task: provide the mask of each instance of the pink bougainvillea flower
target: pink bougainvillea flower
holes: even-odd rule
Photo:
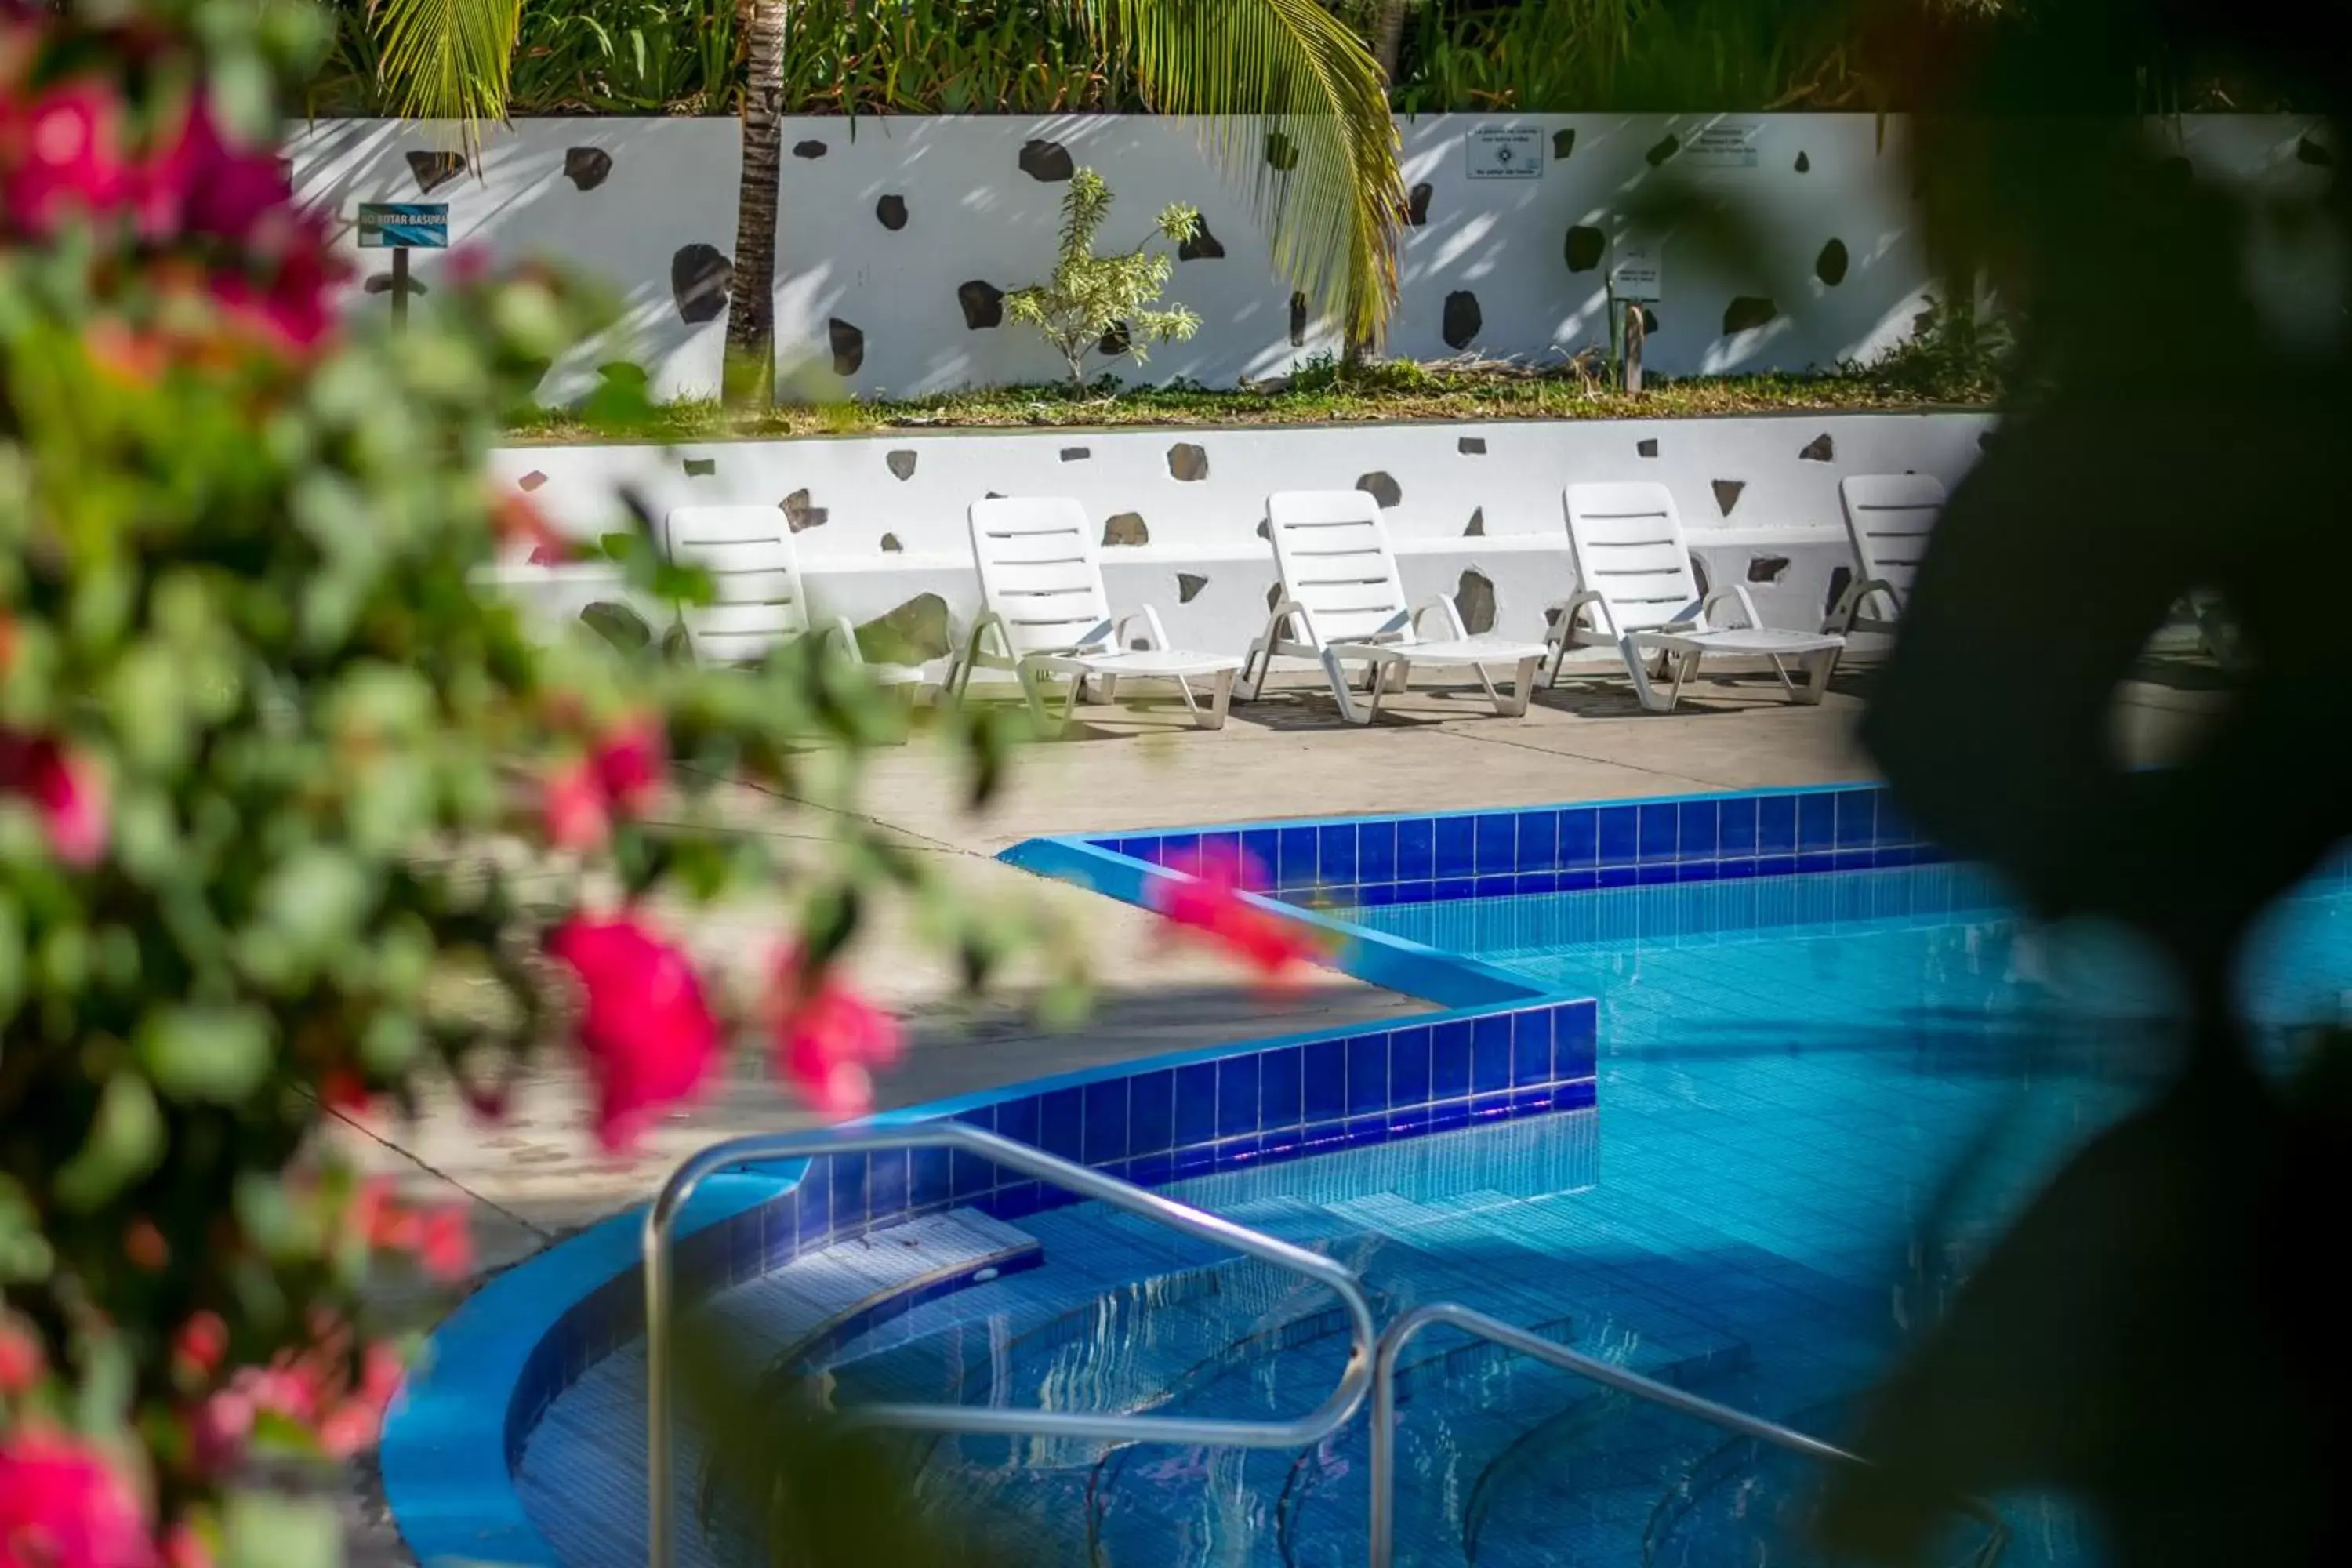
[[[1234,953],[1271,982],[1287,980],[1299,966],[1318,959],[1321,950],[1310,935],[1289,921],[1247,898],[1243,889],[1258,879],[1239,855],[1204,854],[1197,873],[1155,883],[1150,890],[1150,905],[1177,930],[1195,933]]]
[[[423,1211],[415,1254],[427,1276],[447,1285],[462,1280],[472,1269],[474,1256],[469,1219],[462,1206],[452,1203]]]
[[[501,545],[510,550],[527,546],[530,564],[556,564],[571,558],[572,545],[532,499],[523,494],[511,492],[498,497],[491,502],[491,521],[494,535]]]
[[[38,237],[52,232],[69,212],[100,216],[117,207],[133,194],[135,171],[123,148],[121,109],[110,83],[85,77],[52,87],[22,103],[0,102],[0,222]]]
[[[626,914],[606,921],[574,915],[550,934],[549,952],[575,970],[585,997],[577,1039],[595,1090],[593,1121],[599,1139],[609,1149],[626,1149],[660,1110],[690,1098],[700,1089],[719,1048],[719,1031],[692,966],[681,952],[660,941],[635,917]]]
[[[184,1521],[171,1526],[166,1531],[161,1545],[162,1559],[164,1568],[212,1568],[215,1561],[210,1546],[196,1529]]]
[[[109,841],[109,813],[104,779],[91,762],[50,737],[23,735],[0,730],[0,793],[15,794],[28,799],[39,812],[53,853],[71,866],[89,867],[102,858]]]
[[[638,718],[615,726],[599,740],[590,757],[598,784],[610,805],[621,813],[633,816],[642,811],[662,782],[667,762],[667,745],[663,730],[657,720]]]
[[[0,1317],[0,1397],[24,1393],[40,1380],[46,1369],[46,1361],[39,1341],[26,1323],[13,1317]]]
[[[268,226],[285,229],[271,244],[248,241],[241,249],[246,263],[213,274],[207,285],[215,303],[264,346],[296,359],[320,347],[337,323],[330,300],[331,291],[349,269],[328,251],[323,221],[307,215]]]
[[[172,1353],[174,1368],[194,1382],[208,1378],[221,1368],[227,1349],[228,1332],[225,1321],[215,1311],[201,1310],[190,1316],[174,1338]]]
[[[902,1050],[902,1034],[897,1019],[870,1003],[827,969],[812,975],[798,952],[787,952],[779,961],[774,1058],[776,1068],[821,1113],[837,1118],[866,1114],[872,1107],[871,1069],[895,1063]]]
[[[233,148],[222,137],[208,100],[201,94],[193,99],[175,141],[139,172],[139,196],[141,225],[152,236],[194,235],[237,242],[247,238],[268,215],[290,205],[292,195],[286,169],[273,148]]]
[[[592,762],[580,761],[559,767],[545,782],[541,807],[543,824],[551,846],[564,849],[591,849],[604,842],[611,828],[606,795]]]
[[[147,1568],[155,1562],[155,1552],[138,1492],[109,1457],[68,1435],[39,1426],[20,1426],[0,1440],[0,1562],[7,1568]]]

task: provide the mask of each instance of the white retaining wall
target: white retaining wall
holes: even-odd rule
[[[1391,352],[1423,360],[1466,351],[1544,361],[1607,339],[1602,285],[1626,202],[1684,180],[1751,225],[1755,249],[1736,270],[1706,265],[1694,244],[1659,236],[1664,281],[1648,363],[1667,374],[1806,367],[1873,353],[1907,335],[1928,281],[1899,156],[1905,124],[1867,115],[1500,115],[1401,119],[1403,169],[1422,220],[1407,233]],[[989,324],[991,294],[1042,280],[1049,271],[1066,168],[1087,163],[1103,171],[1118,200],[1102,244],[1133,245],[1168,201],[1198,205],[1223,254],[1179,262],[1168,294],[1204,318],[1199,337],[1118,369],[1128,381],[1183,376],[1215,385],[1275,375],[1338,345],[1328,322],[1299,322],[1246,202],[1202,156],[1195,123],[1152,117],[796,119],[785,125],[775,312],[788,395],[905,395],[1059,376],[1060,363],[1026,328]],[[572,355],[542,388],[551,402],[579,396],[603,360],[629,357],[647,366],[659,396],[709,395],[718,386],[740,156],[733,120],[530,120],[490,132],[478,173],[435,164],[436,151],[457,145],[446,127],[388,121],[319,121],[290,142],[299,195],[352,218],[361,200],[446,200],[454,237],[505,258],[549,257],[619,290],[628,309],[619,338]],[[2305,121],[2227,115],[2159,124],[2203,168],[2286,187],[2323,180],[2325,170],[2299,156]],[[1486,131],[1522,131],[1515,167],[1540,162],[1533,177],[1474,177],[1474,144]],[[1733,300],[1771,302],[1765,324],[1726,331]],[[358,258],[381,290],[389,281],[383,253]],[[420,252],[415,276],[431,289],[441,263]],[[351,309],[389,308],[355,283]],[[1570,231],[1581,226],[1588,249],[1570,268]]]
[[[495,454],[495,481],[524,488],[565,531],[586,539],[622,524],[616,493],[631,486],[657,514],[682,504],[778,504],[804,521],[796,541],[818,609],[865,624],[930,594],[942,600],[950,636],[960,637],[978,607],[965,509],[987,493],[1068,495],[1080,500],[1111,540],[1104,551],[1108,585],[1119,605],[1154,604],[1183,647],[1239,653],[1263,628],[1276,576],[1270,546],[1256,532],[1265,494],[1277,489],[1394,487],[1387,512],[1409,594],[1465,593],[1466,612],[1491,594],[1493,630],[1539,636],[1545,606],[1572,591],[1560,492],[1571,481],[1654,478],[1670,486],[1708,580],[1747,583],[1768,622],[1800,628],[1819,626],[1839,569],[1852,567],[1835,487],[1846,473],[1918,470],[1957,483],[1978,456],[1990,416],[1951,414],[1185,430],[969,432],[682,446],[514,447]],[[514,566],[506,583],[562,617],[612,592],[596,567],[554,572]]]

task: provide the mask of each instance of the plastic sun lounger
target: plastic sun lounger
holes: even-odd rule
[[[1743,584],[1717,589],[1701,597],[1673,496],[1663,484],[1644,482],[1572,485],[1563,497],[1579,592],[1554,607],[1552,680],[1556,682],[1566,653],[1574,647],[1614,647],[1622,654],[1642,707],[1652,711],[1672,711],[1685,685],[1706,654],[1767,658],[1793,701],[1819,703],[1845,640],[1838,635],[1764,626]],[[1719,605],[1736,604],[1744,625],[1723,627],[1713,621]],[[1801,687],[1791,681],[1786,660],[1800,660],[1807,679]],[[1661,662],[1657,679],[1646,667],[1653,656]],[[1661,691],[1659,682],[1671,668],[1673,683]]]
[[[1904,607],[1929,534],[1949,497],[1942,481],[1929,475],[1850,475],[1840,483],[1841,504],[1860,574],[1832,608],[1822,629],[1843,633],[1892,633]]]
[[[710,604],[679,605],[678,617],[698,662],[737,667],[756,663],[774,648],[812,634],[835,640],[843,656],[887,687],[913,688],[923,680],[921,670],[891,665],[866,666],[850,621],[838,616],[818,628],[812,624],[793,537],[784,513],[777,507],[713,506],[673,509],[665,519],[665,548],[673,563],[702,568],[711,579],[714,593]]]
[[[1452,597],[1439,595],[1418,606],[1409,605],[1379,503],[1365,491],[1278,491],[1266,500],[1267,528],[1281,581],[1281,594],[1262,636],[1252,643],[1239,689],[1245,700],[1258,696],[1276,656],[1315,659],[1321,665],[1344,721],[1367,725],[1376,717],[1381,692],[1404,690],[1412,667],[1471,668],[1501,717],[1524,716],[1548,648],[1540,644],[1468,635]],[[1486,672],[1488,665],[1517,666],[1513,696],[1504,699]],[[1346,666],[1366,665],[1362,700],[1351,688]],[[1442,615],[1445,636],[1424,637],[1421,623],[1433,613]]]
[[[1103,701],[1113,701],[1121,678],[1173,680],[1196,723],[1210,731],[1223,727],[1241,659],[1171,648],[1157,610],[1149,605],[1115,620],[1111,612],[1093,531],[1079,503],[1066,498],[984,499],[970,508],[971,540],[983,599],[983,610],[949,678],[949,695],[961,698],[975,668],[1013,668],[1034,711],[1045,719],[1044,678],[1066,675],[1072,682],[1061,721],[1066,724],[1089,680],[1099,682]],[[1192,683],[1200,679],[1213,683],[1205,710],[1195,697]]]

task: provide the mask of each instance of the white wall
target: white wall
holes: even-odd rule
[[[1425,190],[1425,221],[1407,232],[1391,351],[1423,360],[1467,350],[1542,363],[1604,340],[1607,261],[1572,271],[1565,253],[1571,226],[1615,238],[1632,205],[1674,182],[1750,225],[1748,248],[1737,270],[1708,263],[1691,233],[1659,235],[1665,286],[1647,362],[1664,374],[1801,368],[1873,353],[1907,335],[1928,280],[1919,237],[1902,184],[1904,122],[1865,115],[1686,116],[1551,115],[1412,118],[1399,121],[1407,185]],[[970,326],[957,292],[967,282],[1009,291],[1049,273],[1063,183],[1024,172],[1023,149],[1038,142],[1104,171],[1118,200],[1103,245],[1133,245],[1168,201],[1198,205],[1224,257],[1179,262],[1168,294],[1204,318],[1200,337],[1118,369],[1128,381],[1183,376],[1217,385],[1275,375],[1337,346],[1328,322],[1311,321],[1294,343],[1290,296],[1247,203],[1203,158],[1195,123],[1150,117],[798,119],[785,124],[776,297],[779,348],[789,395],[905,395],[1059,376],[1060,363],[1026,328]],[[714,393],[722,358],[723,314],[698,323],[682,319],[672,270],[691,246],[718,259],[733,252],[740,145],[733,120],[529,120],[489,133],[478,174],[460,174],[428,194],[450,204],[453,236],[505,258],[550,257],[604,281],[625,298],[628,317],[618,340],[574,354],[542,388],[551,401],[578,396],[603,359],[643,362],[661,396]],[[413,159],[456,144],[445,128],[380,121],[313,124],[292,140],[299,193],[352,217],[359,201],[425,198]],[[2310,187],[2326,171],[2298,157],[2305,122],[2266,117],[2216,117],[2156,124],[2198,164],[2273,195]],[[1475,131],[1531,130],[1545,166],[1534,179],[1472,179],[1467,145]],[[2307,286],[2314,259],[2278,246],[2263,264],[2289,284],[2263,297],[2287,300]],[[1770,300],[1777,314],[1767,325],[1727,334],[1726,310],[1736,295]],[[1753,156],[1710,162],[1696,139],[1747,131]],[[1475,300],[1477,330],[1446,338],[1449,300]],[[1843,278],[1824,282],[1819,262],[1832,239],[1847,258]],[[856,330],[856,352],[836,360],[833,322]],[[904,225],[893,230],[878,215],[885,197],[904,203]],[[432,289],[440,263],[420,254],[415,276]],[[1683,150],[1655,167],[1649,157],[1671,135]],[[353,308],[388,310],[385,296],[353,292]],[[609,158],[604,178],[566,173]]]
[[[496,482],[524,487],[562,528],[584,539],[617,525],[617,490],[633,486],[657,514],[682,504],[779,504],[798,492],[824,516],[795,536],[814,601],[862,625],[926,593],[941,596],[953,627],[967,627],[978,604],[965,527],[967,505],[988,493],[1072,495],[1099,524],[1126,512],[1140,517],[1149,542],[1105,548],[1106,574],[1115,601],[1158,605],[1174,639],[1195,649],[1240,652],[1263,627],[1276,575],[1269,544],[1255,534],[1265,494],[1278,489],[1350,488],[1385,472],[1398,491],[1387,516],[1413,597],[1458,590],[1474,571],[1492,584],[1497,632],[1538,636],[1545,606],[1572,590],[1561,509],[1561,487],[1578,479],[1655,479],[1669,485],[1711,583],[1747,582],[1769,622],[1807,629],[1820,625],[1834,571],[1852,565],[1835,488],[1846,473],[1919,470],[1956,483],[1978,457],[1989,416],[1891,416],[1340,426],[1293,429],[993,432],[654,447],[511,447],[494,455]],[[515,571],[516,586],[576,612],[583,590],[553,574]],[[1198,479],[1177,479],[1170,455],[1180,445],[1198,447],[1207,471]]]

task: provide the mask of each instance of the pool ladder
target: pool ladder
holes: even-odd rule
[[[749,1135],[716,1143],[691,1155],[673,1171],[647,1211],[642,1235],[647,1362],[648,1566],[674,1568],[674,1239],[678,1217],[695,1191],[712,1174],[742,1165],[853,1153],[942,1148],[971,1154],[1145,1219],[1296,1273],[1334,1291],[1349,1319],[1351,1353],[1338,1384],[1320,1406],[1290,1421],[1274,1422],[955,1405],[876,1404],[845,1413],[857,1425],[939,1433],[1271,1448],[1306,1448],[1343,1427],[1370,1394],[1370,1568],[1392,1568],[1397,1362],[1407,1342],[1427,1328],[1442,1324],[1622,1393],[1799,1455],[1841,1465],[1866,1465],[1859,1456],[1790,1428],[1588,1356],[1454,1302],[1412,1308],[1379,1332],[1361,1283],[1353,1271],[1329,1258],[1023,1143],[958,1122]],[[1988,1530],[1970,1568],[1993,1568],[2006,1546],[2008,1528],[1990,1505],[1966,1499],[1958,1506]]]

